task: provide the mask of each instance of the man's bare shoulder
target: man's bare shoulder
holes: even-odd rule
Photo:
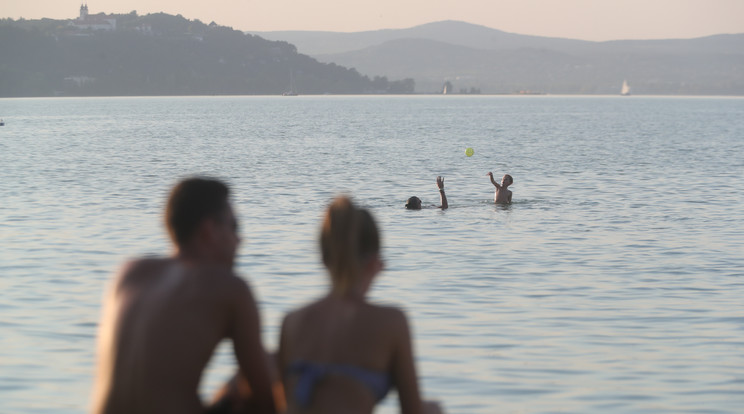
[[[232,268],[223,265],[186,263],[175,258],[153,257],[146,257],[128,261],[123,264],[116,277],[116,283],[118,287],[143,283],[149,283],[169,275],[177,275],[198,280],[205,290],[217,291],[224,295],[242,298],[250,294],[250,289],[246,281],[237,275]]]
[[[231,268],[225,266],[215,265],[205,265],[198,268],[199,276],[209,280],[211,284],[227,293],[242,297],[246,295],[250,295],[250,288],[248,282],[241,277]]]
[[[137,274],[149,269],[166,265],[169,262],[173,261],[172,259],[164,257],[152,256],[148,256],[144,257],[127,260],[121,267],[120,272],[123,275]]]
[[[119,269],[116,275],[115,280],[116,285],[120,286],[132,283],[136,283],[144,279],[148,278],[154,273],[166,266],[170,259],[152,256],[154,257],[149,257],[133,259],[126,261]]]
[[[200,264],[187,267],[187,271],[189,275],[201,289],[203,294],[211,293],[215,299],[222,300],[233,303],[244,301],[253,303],[254,299],[248,282],[241,277],[230,267],[222,265],[212,264]]]

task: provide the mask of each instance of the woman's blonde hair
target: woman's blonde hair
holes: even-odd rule
[[[367,259],[372,255],[380,253],[380,236],[374,219],[367,209],[357,208],[350,198],[345,196],[340,196],[333,200],[326,211],[320,234],[320,243],[323,263],[329,271],[334,289],[340,293],[346,293],[357,281],[363,261]]]

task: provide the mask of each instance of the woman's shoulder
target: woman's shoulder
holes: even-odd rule
[[[357,311],[349,312],[357,315],[353,318],[362,318],[366,323],[383,325],[389,328],[398,327],[403,328],[407,327],[407,317],[404,310],[396,306],[382,305],[366,302],[357,308]],[[289,327],[309,324],[337,316],[345,312],[328,305],[324,299],[321,299],[290,311],[284,316],[283,325]]]
[[[292,329],[296,326],[301,326],[307,324],[308,320],[312,318],[313,313],[317,313],[318,302],[312,302],[314,303],[307,304],[298,308],[291,310],[284,315],[282,325],[286,329]]]
[[[394,318],[398,319],[406,317],[403,309],[397,306],[393,305],[386,305],[371,303],[366,304],[371,310],[371,311],[379,314],[385,317]]]
[[[404,310],[396,306],[372,304],[367,304],[368,308],[369,316],[386,328],[384,329],[399,332],[408,332],[408,319]]]

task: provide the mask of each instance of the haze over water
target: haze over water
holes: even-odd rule
[[[441,400],[448,413],[639,413],[738,413],[744,405],[744,186],[744,98],[714,98],[508,96],[296,97],[0,99],[0,166],[0,333],[0,413],[76,413],[87,410],[93,373],[95,333],[101,296],[113,270],[131,256],[168,253],[169,245],[161,225],[161,211],[169,187],[182,176],[205,172],[231,182],[243,238],[237,270],[254,286],[262,310],[265,344],[274,350],[283,313],[323,293],[327,283],[315,244],[322,211],[333,195],[346,192],[372,211],[382,228],[386,267],[373,288],[371,300],[404,306],[413,325],[419,372],[425,396]],[[514,176],[514,204],[505,207],[493,205],[487,171]],[[222,347],[202,386],[205,397],[233,370],[227,347]],[[407,197],[417,195],[428,205],[438,204],[435,176],[444,175],[450,210],[405,211]],[[398,412],[395,395],[389,395],[379,413]],[[468,146],[476,151],[472,158],[463,154]]]

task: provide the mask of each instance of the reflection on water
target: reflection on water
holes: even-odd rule
[[[534,97],[482,97],[298,97],[291,100],[265,97],[46,99],[0,100],[6,125],[0,133],[0,273],[0,412],[78,412],[86,410],[92,378],[96,324],[102,292],[111,273],[126,257],[169,250],[159,217],[168,188],[180,177],[200,172],[219,176],[232,182],[244,240],[237,268],[251,281],[261,303],[266,345],[275,349],[282,314],[324,292],[326,285],[315,242],[323,208],[334,194],[348,192],[375,214],[382,228],[386,268],[373,288],[372,299],[405,307],[413,325],[420,372],[426,396],[441,399],[450,413],[545,412],[738,412],[744,404],[744,318],[740,301],[744,290],[744,251],[742,162],[744,99],[718,99]],[[487,171],[515,176],[513,205],[495,206]],[[231,370],[230,348],[222,346],[201,388],[208,395]],[[425,204],[438,204],[435,176],[445,176],[450,209],[404,210],[406,198],[417,194]],[[385,401],[381,413],[398,412],[393,395]],[[468,146],[476,150],[473,157],[463,155]]]

